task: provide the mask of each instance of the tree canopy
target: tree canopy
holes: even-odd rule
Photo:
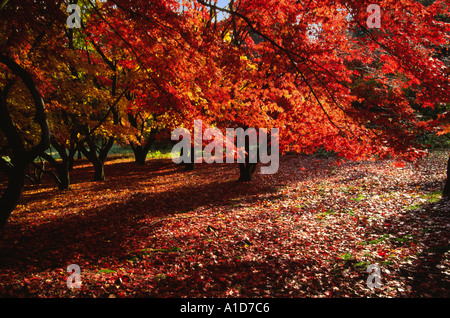
[[[139,1],[119,0],[97,1],[2,1],[0,47],[0,79],[2,98],[2,116],[0,130],[0,166],[8,177],[22,180],[24,167],[43,153],[51,142],[68,163],[77,150],[83,152],[96,168],[95,179],[104,179],[103,164],[113,143],[129,144],[138,152],[146,154],[153,140],[178,127],[184,127],[192,131],[196,119],[223,130],[229,127],[279,128],[280,132],[280,152],[312,153],[322,148],[349,159],[394,156],[412,160],[425,154],[416,137],[425,130],[439,129],[442,135],[449,132],[447,112],[431,120],[422,120],[420,109],[439,109],[448,104],[450,87],[448,61],[449,30],[447,1],[384,0],[377,3],[381,9],[381,28],[369,28],[367,24],[369,0],[276,1],[234,0],[226,7],[219,7],[212,1]],[[70,28],[67,23],[69,3],[80,5],[81,28]],[[3,196],[0,211],[3,226],[12,209]],[[18,164],[18,149],[28,152],[27,162]],[[64,164],[59,171],[67,175],[68,164]],[[219,20],[219,13],[227,14]]]

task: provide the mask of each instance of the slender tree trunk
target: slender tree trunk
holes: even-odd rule
[[[104,166],[104,162],[98,159],[94,160],[92,162],[94,169],[94,181],[101,181],[105,180]]]
[[[69,190],[70,188],[69,160],[67,156],[62,158],[61,162],[57,162],[51,155],[44,153],[41,156],[55,168],[56,174],[50,171],[43,171],[49,174],[54,178],[59,190]]]
[[[97,156],[95,148],[87,150],[83,145],[78,146],[83,153],[83,154],[89,161],[93,166],[94,168],[94,181],[101,181],[105,180],[104,165],[105,160],[103,160]]]
[[[110,137],[102,146],[97,154],[95,142],[90,134],[86,139],[86,141],[89,147],[89,151],[83,144],[78,144],[78,149],[82,151],[83,155],[90,161],[94,168],[94,181],[101,181],[105,180],[104,163],[106,162],[107,156],[114,143],[115,139],[114,137]]]
[[[190,163],[185,163],[185,170],[187,171],[191,171],[195,169],[195,150],[194,146],[191,146],[190,152],[190,156],[191,158]]]
[[[70,180],[69,167],[68,165],[64,165],[64,166],[60,172],[59,170],[60,182],[58,185],[58,189],[61,190],[69,190],[70,188]]]
[[[238,181],[251,181],[252,177],[257,165],[257,163],[251,163],[250,160],[250,154],[249,156],[250,151],[249,136],[245,136],[245,160],[243,163],[239,163],[239,167],[240,175]]]
[[[78,149],[82,151],[83,155],[93,164],[94,170],[94,181],[101,181],[105,180],[104,165],[108,154],[115,142],[115,137],[109,137],[105,143],[103,143],[97,154],[97,147],[95,143],[95,137],[92,135],[89,127],[87,127],[87,135],[83,142],[78,143]],[[110,94],[113,98],[116,94],[117,84],[118,79],[116,71],[117,71],[117,61],[109,60],[103,53],[100,48],[93,43],[96,50],[102,57],[105,62],[114,73],[111,78],[112,82]],[[120,120],[118,110],[116,104],[125,92],[124,91],[110,108],[113,118],[113,124],[118,125]],[[89,152],[84,145],[85,141],[89,147]]]
[[[61,163],[57,163],[55,167],[57,172],[58,180],[57,185],[58,183],[58,189],[61,190],[69,190],[70,188],[70,175],[69,158],[64,158]]]
[[[52,158],[47,158],[51,160],[47,160],[56,168],[58,179],[57,181],[59,190],[66,190],[70,189],[70,175],[71,165],[73,165],[73,159],[77,148],[73,146],[69,148],[68,153],[64,145],[60,144],[53,138],[52,143],[53,147],[55,148],[61,158],[61,162],[57,162]]]
[[[447,162],[447,177],[445,185],[442,193],[442,197],[447,199],[450,198],[450,156]]]
[[[76,147],[71,147],[69,150],[68,167],[69,170],[73,170],[74,167],[75,155],[78,151],[77,159],[80,160],[81,158],[81,151],[78,150],[78,147],[74,146]]]
[[[74,155],[73,157],[69,159],[68,168],[69,170],[73,170],[74,166]]]

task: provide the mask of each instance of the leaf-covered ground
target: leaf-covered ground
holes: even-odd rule
[[[449,297],[450,268],[449,215],[450,203],[440,200],[440,193],[445,177],[446,153],[435,153],[415,165],[398,163],[394,161],[352,162],[309,156],[283,156],[278,174],[272,175],[258,175],[249,183],[238,183],[236,165],[198,165],[195,171],[186,172],[167,159],[152,159],[144,168],[125,159],[108,161],[106,168],[107,180],[103,182],[92,182],[92,168],[87,164],[78,164],[72,174],[72,191],[59,192],[49,180],[38,186],[27,186],[22,202],[10,219],[0,244],[0,296],[9,297],[318,297]],[[68,264],[78,264],[81,269],[82,288],[70,289],[66,286]],[[381,271],[381,287],[372,289],[367,286],[369,264],[379,264]]]

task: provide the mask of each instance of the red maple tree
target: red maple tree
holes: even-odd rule
[[[84,1],[84,28],[76,41],[84,40],[85,48],[75,48],[93,68],[78,67],[80,79],[86,89],[90,85],[103,93],[87,103],[91,106],[103,105],[109,117],[95,116],[101,123],[100,135],[107,147],[96,156],[98,145],[92,139],[87,154],[102,165],[117,134],[137,142],[132,122],[125,123],[128,116],[143,112],[157,118],[162,128],[186,127],[192,129],[194,118],[219,128],[233,127],[280,128],[280,151],[311,153],[321,148],[351,159],[361,159],[373,156],[398,156],[411,160],[423,154],[415,138],[422,127],[412,106],[433,107],[449,102],[448,68],[441,59],[435,57],[436,50],[449,42],[449,24],[435,18],[439,14],[449,15],[447,1],[436,1],[427,7],[414,0],[391,1],[387,0],[378,2],[381,9],[381,28],[369,29],[366,24],[369,1],[335,1],[327,0],[303,2],[295,1],[231,1],[227,8],[220,8],[209,1],[139,1],[119,0],[96,2]],[[51,85],[52,74],[74,48],[67,40],[66,11],[60,2],[37,2],[29,7],[24,0],[13,5],[7,2],[0,12],[9,21],[2,24],[3,33],[0,45],[6,58],[24,67],[39,80],[39,89],[44,97],[65,104],[67,100],[51,94],[59,89]],[[7,154],[15,142],[5,134],[2,126],[2,153]],[[14,72],[2,67],[3,91]],[[117,102],[127,91],[130,97],[119,106]],[[45,50],[51,50],[51,63],[46,62]],[[2,208],[0,214],[9,216],[10,208]],[[105,69],[96,73],[94,62]],[[217,18],[220,11],[228,15],[222,19]],[[25,15],[29,23],[20,23]],[[93,135],[84,133],[84,141]],[[39,54],[31,54],[37,46]],[[99,180],[104,177],[99,169]],[[22,120],[16,114],[13,120]],[[99,126],[91,122],[91,128]],[[70,67],[77,69],[76,63]]]

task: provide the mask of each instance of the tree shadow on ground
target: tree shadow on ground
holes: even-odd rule
[[[211,205],[217,206],[228,205],[231,199],[246,196],[266,193],[275,190],[270,186],[260,185],[256,187],[245,183],[234,181],[223,181],[219,178],[209,182],[200,183],[201,179],[194,177],[199,183],[192,182],[175,188],[166,187],[164,191],[157,192],[135,191],[123,202],[115,202],[111,204],[102,204],[97,207],[59,216],[47,222],[30,226],[26,232],[22,231],[20,223],[9,224],[6,229],[4,238],[0,243],[0,266],[18,268],[22,266],[39,268],[43,270],[48,268],[65,266],[78,258],[82,258],[89,261],[94,261],[104,258],[122,257],[128,254],[135,247],[133,237],[136,231],[143,226],[142,220],[156,219],[194,210],[199,207]],[[137,182],[159,173],[155,167],[149,166],[147,171],[153,171],[153,173],[142,172],[138,175],[131,173],[132,177],[119,175],[117,180],[111,175],[112,181],[93,184],[91,191],[102,191],[112,186],[119,188],[128,182],[123,179],[130,178]],[[187,175],[181,175],[174,178],[183,178]],[[24,201],[30,203],[33,199]]]
[[[109,188],[114,188],[118,190],[135,185],[138,186],[139,182],[160,176],[168,177],[173,174],[178,173],[181,169],[173,164],[172,160],[160,159],[155,160],[148,160],[146,165],[139,165],[133,162],[117,162],[113,160],[105,164],[106,181],[93,181],[94,169],[88,162],[78,163],[70,173],[70,183],[72,190],[78,187],[89,188],[100,191]],[[25,188],[21,204],[27,204],[50,199],[58,194],[70,193],[71,190],[58,190],[57,186],[53,179],[48,175],[44,175],[41,183],[34,185],[27,182]],[[28,193],[39,189],[39,193]]]
[[[411,289],[405,293],[407,297],[450,297],[450,280],[448,271],[450,263],[450,235],[448,228],[450,221],[450,201],[442,199],[440,201],[432,203],[427,203],[422,206],[388,218],[383,222],[389,226],[387,227],[380,226],[371,228],[367,233],[378,234],[378,235],[389,234],[394,243],[401,247],[405,244],[413,244],[421,247],[422,252],[416,253],[416,259],[407,265],[402,264],[399,268],[400,275],[405,278]]]
[[[313,269],[316,263],[311,259],[303,259],[301,260],[252,260],[238,261],[234,260],[225,260],[219,264],[210,264],[200,269],[191,270],[179,275],[160,275],[153,278],[151,282],[146,282],[146,286],[138,289],[137,297],[178,297],[183,294],[189,297],[196,297],[196,295],[209,295],[209,297],[251,297],[300,297],[323,296],[333,285],[338,283],[338,279],[327,279],[330,277],[319,277],[315,275]]]
[[[139,166],[131,162],[110,162],[107,166],[107,179],[103,182],[91,182],[92,168],[88,165],[77,168],[73,173],[74,189],[60,195],[50,191],[26,193],[23,204],[33,217],[20,219],[29,212],[24,210],[7,226],[5,236],[0,243],[0,270],[9,270],[16,275],[64,268],[69,264],[89,264],[91,270],[98,263],[120,264],[129,258],[130,254],[145,247],[159,247],[163,240],[171,237],[170,230],[176,232],[176,225],[164,225],[164,221],[199,213],[207,213],[217,207],[222,214],[233,213],[234,205],[244,203],[248,206],[261,201],[282,201],[284,186],[294,186],[308,179],[318,182],[329,177],[329,159],[318,162],[315,158],[281,157],[280,172],[274,175],[255,175],[253,182],[236,182],[238,171],[236,165],[218,164],[213,165],[199,164],[194,171],[185,171],[168,160],[153,160],[146,166]],[[207,264],[202,271],[190,270],[189,275],[173,277],[152,276],[152,286],[160,284],[161,290],[168,284],[176,288],[190,286],[199,290],[205,283],[196,273],[202,272],[204,277],[216,272],[210,287],[212,294],[221,292],[220,288],[231,282],[241,295],[264,295],[268,292],[278,296],[299,296],[289,293],[296,290],[303,293],[305,287],[310,295],[323,296],[325,291],[333,287],[330,282],[338,286],[350,277],[337,273],[327,273],[314,270],[314,258],[304,259],[263,259]],[[436,294],[442,295],[449,290],[442,273],[431,276],[422,275],[431,267],[439,265],[444,256],[430,258],[431,252],[447,251],[445,225],[449,223],[446,214],[441,214],[439,221],[432,209],[420,211],[409,211],[387,220],[391,225],[388,231],[396,237],[425,226],[419,239],[429,251],[410,267],[402,267],[403,276],[411,276],[412,295],[425,295],[427,287],[422,282],[440,280]],[[110,190],[117,190],[116,199],[114,193],[104,202],[101,195]],[[369,232],[386,234],[386,228],[369,228]],[[244,282],[234,275],[245,270],[247,275]],[[142,296],[160,296],[154,290],[148,293],[142,288]],[[341,290],[342,295],[357,295],[351,290]],[[56,215],[46,213],[53,205],[59,204],[54,210]],[[245,293],[241,291],[255,287],[255,280],[257,291]],[[439,234],[427,237],[425,230]],[[262,272],[266,273],[267,279],[259,281]],[[293,281],[302,285],[285,287]],[[280,274],[280,267],[290,270]],[[205,225],[215,221],[213,215]],[[364,272],[362,276],[362,284],[368,274]],[[170,290],[164,290],[166,296],[171,296]],[[307,171],[299,170],[303,166],[309,167]],[[360,177],[355,169],[353,178]],[[336,178],[342,177],[337,168]],[[163,233],[163,238],[157,237],[158,233]],[[79,196],[82,201],[77,209]],[[301,277],[307,280],[299,283]],[[198,252],[203,253],[203,245]],[[39,220],[41,212],[43,220]]]
[[[413,276],[412,289],[412,297],[450,297],[450,279],[449,275],[450,255],[450,235],[448,226],[450,225],[450,200],[442,200],[435,203],[430,203],[414,212],[422,221],[423,227],[421,230],[424,234],[420,241],[424,243],[425,247],[423,252],[418,255],[418,261],[413,273],[409,273]]]
[[[194,171],[183,171],[183,167],[177,166],[169,159],[149,160],[145,166],[138,165],[133,162],[109,162],[105,168],[107,172],[107,179],[102,182],[91,182],[93,168],[87,164],[75,168],[71,176],[75,189],[64,192],[56,190],[51,180],[41,185],[41,192],[25,194],[21,203],[25,208],[34,203],[36,207],[20,212],[35,214],[33,221],[39,218],[39,213],[46,213],[46,208],[52,208],[52,201],[58,201],[58,215],[51,217],[44,214],[44,222],[29,223],[25,224],[19,219],[10,221],[6,228],[4,237],[0,242],[0,267],[8,267],[18,269],[30,267],[45,269],[64,266],[81,258],[93,261],[105,258],[123,257],[139,243],[134,238],[136,232],[146,224],[142,221],[154,220],[195,210],[200,207],[218,207],[237,203],[235,199],[244,198],[248,204],[260,199],[273,199],[280,186],[285,186],[300,179],[283,172],[282,166],[295,164],[299,158],[290,156],[280,159],[280,173],[273,175],[255,175],[252,182],[237,182],[238,170],[236,165],[224,164],[198,164]],[[70,211],[66,215],[64,211],[77,208],[78,197],[94,195],[91,200],[97,200],[95,193],[103,193],[109,190],[121,191],[129,190],[131,194],[122,201],[114,200],[108,203],[100,202],[93,208],[79,208],[77,212]],[[301,178],[317,178],[313,173]],[[184,182],[176,186],[170,183]]]

